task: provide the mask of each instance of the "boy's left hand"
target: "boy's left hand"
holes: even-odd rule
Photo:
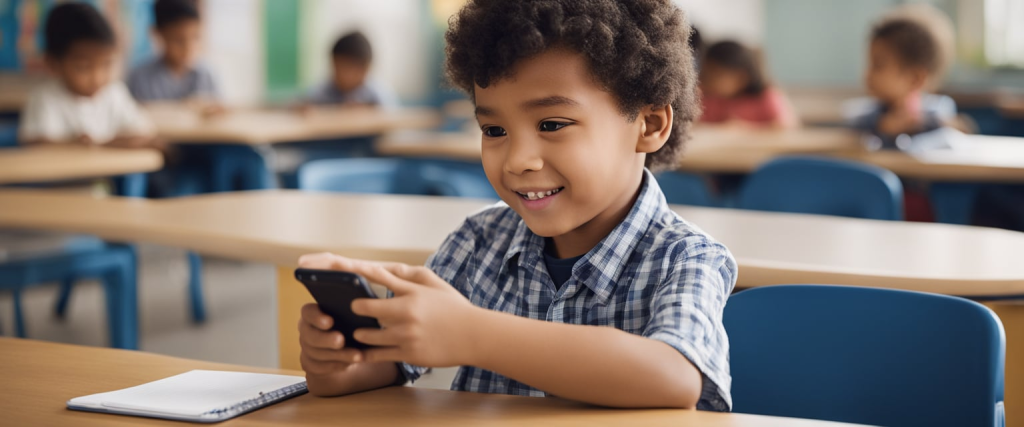
[[[352,304],[353,313],[376,318],[383,329],[360,329],[355,332],[355,338],[362,342],[376,347],[364,350],[363,360],[370,362],[392,361],[403,362],[426,367],[443,367],[467,364],[473,359],[473,326],[478,323],[476,319],[487,311],[473,305],[458,291],[426,267],[356,260],[327,254],[315,256],[330,256],[332,268],[359,274],[371,282],[385,286],[394,293],[394,297],[387,299],[357,299]]]

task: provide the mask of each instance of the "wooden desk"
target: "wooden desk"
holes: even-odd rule
[[[821,427],[851,425],[810,420],[737,414],[726,414],[686,410],[620,410],[595,407],[555,398],[537,398],[400,387],[389,388],[337,398],[321,398],[306,394],[219,424],[225,426],[263,426],[270,425],[313,426],[342,424],[348,426],[424,425],[428,426],[475,425],[518,426],[542,423],[546,425],[623,425],[678,426]],[[0,377],[4,378],[4,387],[0,388],[0,412],[11,425],[137,426],[183,426],[180,422],[65,410],[66,401],[75,397],[129,387],[196,369],[238,371],[304,375],[298,371],[266,369],[189,360],[141,352],[77,346],[7,338],[0,338]]]
[[[111,198],[97,199],[82,195],[11,189],[0,190],[0,207],[15,206],[19,209],[0,209],[0,226],[87,233],[111,240],[143,241],[185,248],[207,254],[278,264],[278,311],[281,366],[298,369],[296,327],[300,305],[313,300],[291,274],[299,255],[328,250],[345,256],[422,264],[448,233],[459,225],[465,216],[486,205],[487,201],[406,196],[339,195],[280,191],[226,193],[162,200]],[[904,289],[983,298],[1024,295],[1024,264],[1019,261],[1024,249],[1024,233],[993,229],[937,224],[875,221],[830,217],[677,206],[673,209],[727,245],[735,255],[739,266],[738,286],[749,287],[791,283],[823,283]],[[989,304],[1004,321],[1008,337],[1007,406],[1024,410],[1024,367],[1014,362],[1024,351],[1024,306],[1011,302]]]
[[[221,116],[204,118],[196,111],[172,105],[156,105],[145,108],[160,136],[176,143],[203,143],[257,145],[334,138],[341,138],[374,135],[401,128],[423,128],[435,126],[440,122],[440,115],[433,111],[422,109],[411,109],[397,110],[320,108],[303,115],[289,110],[247,109],[232,110]]]
[[[146,150],[136,149],[130,150],[94,147],[60,146],[42,146],[38,147],[0,149],[0,184],[24,183],[54,181],[110,176],[152,171],[160,169],[163,163],[163,156],[155,150]]]

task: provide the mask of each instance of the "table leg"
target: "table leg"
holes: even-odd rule
[[[294,266],[279,266],[277,277],[278,332],[279,364],[280,368],[300,370],[298,335],[297,325],[299,321],[301,306],[314,301],[312,297],[301,284],[294,277]]]
[[[1006,337],[1006,349],[1004,382],[1005,386],[1004,399],[1007,417],[1006,426],[1024,427],[1024,410],[1024,301],[996,301],[984,303],[997,314],[1003,324]]]

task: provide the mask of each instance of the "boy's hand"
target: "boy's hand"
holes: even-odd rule
[[[377,318],[383,329],[358,329],[354,335],[359,341],[379,347],[364,350],[349,360],[371,362],[404,362],[427,367],[453,366],[470,363],[474,359],[473,335],[477,317],[488,312],[473,305],[460,293],[425,267],[415,267],[397,263],[383,263],[354,260],[331,254],[306,255],[300,261],[301,267],[341,270],[359,274],[371,282],[383,285],[396,294],[391,299],[359,299],[353,302],[352,309],[356,314]],[[311,334],[314,340],[327,339],[318,334]],[[303,309],[304,322],[307,310]],[[336,363],[337,357],[328,361]],[[305,354],[306,342],[302,347]]]
[[[98,143],[94,140],[88,135],[83,133],[73,140],[74,143],[78,145],[90,147],[98,146]]]
[[[302,307],[301,316],[298,327],[301,351],[300,358],[302,369],[308,373],[319,375],[333,374],[345,370],[352,365],[362,361],[362,354],[358,349],[345,348],[344,338],[340,332],[332,331],[333,319],[329,316],[321,312],[317,304],[311,303]]]
[[[389,299],[361,299],[353,302],[352,309],[356,314],[377,318],[383,329],[360,329],[355,332],[356,340],[380,347],[364,350],[365,359],[369,361],[401,361],[425,367],[443,367],[471,364],[474,357],[473,327],[477,324],[476,318],[487,312],[473,305],[459,292],[427,268],[395,263],[357,263],[351,271],[362,275],[370,281],[385,286],[396,295]]]

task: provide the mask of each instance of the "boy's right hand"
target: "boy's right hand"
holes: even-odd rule
[[[301,350],[300,361],[303,370],[309,374],[320,375],[327,375],[341,372],[364,359],[361,350],[345,347],[344,337],[340,332],[331,330],[333,323],[333,318],[323,313],[315,303],[303,305],[299,325],[299,338]]]

